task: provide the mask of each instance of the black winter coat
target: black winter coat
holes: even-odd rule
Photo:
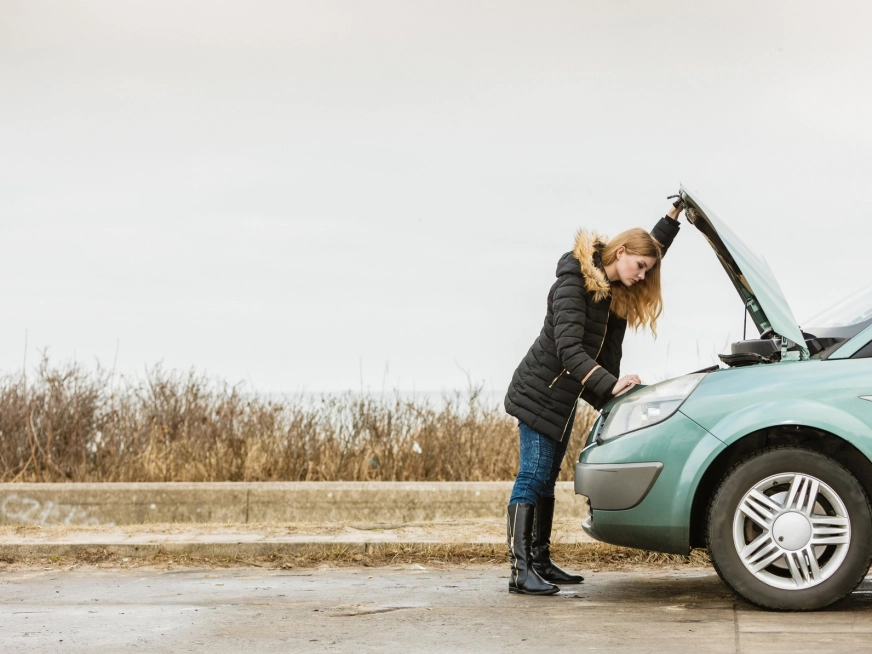
[[[619,377],[623,338],[626,331],[627,321],[610,312],[610,285],[603,269],[600,253],[605,243],[598,235],[581,230],[578,235],[574,250],[563,255],[559,260],[556,273],[557,277],[548,294],[546,318],[540,334],[514,373],[504,404],[507,412],[537,432],[555,441],[562,441],[579,397],[598,409],[612,397],[611,392]],[[662,246],[663,255],[677,234],[680,226],[678,221],[664,216],[650,233]],[[589,375],[584,385],[580,381]]]

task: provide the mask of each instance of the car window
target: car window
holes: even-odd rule
[[[872,340],[862,348],[855,353],[851,358],[855,359],[864,358],[872,358]]]

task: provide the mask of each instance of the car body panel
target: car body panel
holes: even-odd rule
[[[693,500],[693,492],[708,466],[726,446],[679,411],[662,422],[583,450],[578,465],[605,463],[609,464],[662,462],[663,469],[643,500],[635,507],[625,510],[591,510],[591,517],[583,527],[593,538],[614,544],[651,550],[685,554],[689,551],[689,518]]]
[[[747,434],[770,427],[795,425],[815,428],[831,433],[851,443],[868,458],[872,459],[872,403],[861,401],[861,395],[872,394],[872,359],[863,359],[790,361],[722,370],[707,376],[685,402],[681,410],[726,445],[730,445]]]
[[[680,194],[685,203],[687,218],[707,239],[747,308],[761,335],[771,328],[775,333],[795,343],[802,354],[802,358],[807,358],[809,354],[803,335],[771,268],[762,256],[752,249],[709,209],[688,189],[681,187]]]

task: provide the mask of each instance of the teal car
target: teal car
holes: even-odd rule
[[[705,236],[739,294],[760,336],[732,344],[730,354],[720,355],[723,365],[637,389],[606,404],[591,430],[575,467],[575,492],[588,498],[590,513],[582,526],[589,535],[603,542],[661,552],[687,554],[693,548],[706,547],[721,579],[742,597],[762,607],[785,610],[816,610],[850,594],[867,574],[872,553],[872,288],[846,299],[800,329],[769,266],[686,188],[681,189],[688,221]]]

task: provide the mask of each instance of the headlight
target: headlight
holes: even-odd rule
[[[707,373],[696,373],[658,383],[638,391],[619,404],[610,413],[598,438],[603,441],[661,422],[675,413],[683,402],[691,393]]]

